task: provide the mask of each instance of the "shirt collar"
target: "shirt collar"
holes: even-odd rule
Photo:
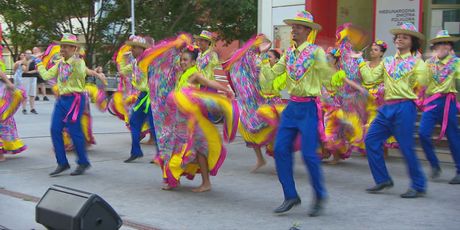
[[[209,48],[205,51],[200,53],[200,57],[202,57],[209,53],[211,50],[211,48]]]
[[[309,44],[306,40],[305,42],[304,42],[299,46],[294,46],[297,51],[299,51],[299,52],[304,50]]]
[[[74,59],[74,57],[69,57],[71,58],[67,59],[67,62],[63,57],[62,60],[64,64],[68,64],[72,63],[72,62]]]
[[[452,55],[448,55],[444,58],[445,59],[439,60],[441,64],[445,65],[446,64],[453,58]]]
[[[401,59],[405,59],[413,55],[411,54],[413,53],[409,52],[401,55],[398,51],[398,53],[396,53],[394,57],[397,59],[399,58]]]

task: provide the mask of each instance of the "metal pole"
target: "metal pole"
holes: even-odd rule
[[[135,15],[134,4],[134,0],[131,0],[131,34],[134,35],[135,35]]]

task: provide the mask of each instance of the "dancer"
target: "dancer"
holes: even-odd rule
[[[145,121],[149,121],[150,131],[155,137],[155,131],[150,103],[150,99],[148,81],[149,76],[151,73],[151,69],[147,74],[139,71],[137,60],[143,53],[145,49],[151,47],[143,37],[133,36],[125,43],[132,47],[131,52],[132,58],[130,56],[125,56],[124,64],[121,68],[121,71],[125,76],[131,73],[133,77],[132,84],[136,90],[140,92],[137,97],[136,103],[133,106],[129,120],[129,123],[131,131],[131,137],[132,141],[130,157],[123,162],[128,163],[144,156],[140,144],[142,127]]]
[[[41,62],[37,64],[38,71],[44,80],[49,80],[53,78],[57,78],[57,85],[60,95],[55,102],[55,106],[52,117],[51,134],[53,144],[58,165],[55,171],[51,172],[49,176],[55,176],[70,168],[66,155],[62,133],[64,128],[67,128],[71,137],[77,153],[78,158],[77,162],[78,166],[70,175],[74,176],[83,174],[90,166],[85,147],[85,141],[81,126],[81,120],[86,99],[83,94],[84,90],[86,73],[87,68],[84,61],[77,56],[80,44],[77,40],[76,36],[72,34],[64,34],[61,40],[55,43],[60,44],[60,52],[62,57],[51,69],[47,70]]]
[[[277,51],[273,50],[260,54],[259,48],[263,45],[269,47],[270,42],[264,42],[266,36],[260,35],[249,41],[231,57],[229,61],[224,64],[225,68],[229,73],[229,80],[235,91],[237,101],[240,113],[240,119],[238,129],[247,146],[253,148],[256,154],[256,165],[252,168],[251,173],[255,171],[266,164],[261,148],[266,147],[268,155],[273,156],[273,152],[274,138],[276,133],[278,120],[269,125],[269,120],[279,116],[277,107],[281,110],[282,103],[279,94],[278,88],[282,88],[283,82],[285,86],[286,75],[284,74],[278,78],[284,77],[284,81],[281,79],[277,79],[277,85],[266,80],[266,74],[274,74],[270,71],[261,72],[261,65],[268,65],[268,68],[272,66],[279,61],[280,55]]]
[[[435,154],[432,139],[432,133],[436,123],[441,124],[441,133],[437,140],[440,140],[446,134],[449,143],[449,147],[456,166],[456,176],[448,182],[451,184],[460,184],[460,139],[457,121],[457,114],[460,106],[456,101],[457,90],[456,89],[456,80],[460,79],[460,59],[453,54],[454,42],[460,40],[460,37],[451,37],[446,29],[439,31],[434,39],[430,40],[434,53],[433,57],[426,61],[430,71],[429,83],[426,90],[426,97],[423,104],[425,108],[421,118],[419,132],[419,137],[427,159],[430,163],[432,171],[431,178],[435,179],[439,177],[441,173],[439,161]]]
[[[414,149],[415,142],[414,138],[415,124],[417,113],[416,104],[413,102],[418,98],[414,90],[416,84],[422,85],[426,84],[426,74],[428,70],[424,62],[415,56],[420,46],[420,41],[424,39],[424,35],[418,31],[414,25],[410,23],[404,23],[398,28],[393,29],[390,31],[394,36],[394,43],[397,49],[397,53],[393,56],[388,57],[378,66],[371,70],[362,58],[362,53],[354,54],[360,63],[360,69],[363,79],[366,84],[370,84],[383,81],[385,89],[384,105],[379,108],[379,112],[371,124],[365,139],[365,143],[369,165],[376,185],[367,189],[368,192],[374,193],[393,186],[393,182],[388,173],[383,155],[383,143],[393,134],[398,142],[401,152],[405,158],[411,180],[410,188],[405,193],[401,194],[401,198],[414,198],[422,196],[426,193],[426,179],[422,170]]]
[[[366,133],[369,128],[371,123],[377,115],[378,111],[378,107],[384,104],[384,82],[378,82],[374,84],[365,84],[363,81],[363,86],[367,89],[370,95],[372,96],[369,100],[366,108],[368,113],[367,123],[366,123],[365,127]],[[381,64],[384,55],[388,47],[388,46],[383,40],[377,40],[371,44],[370,57],[366,63],[372,71]],[[398,148],[398,144],[394,136],[389,137],[384,145],[384,156],[387,157],[389,148]]]
[[[14,85],[8,78],[4,72],[5,70],[5,64],[4,64],[0,53],[0,122],[0,162],[7,160],[3,154],[17,154],[27,149],[27,146],[23,142],[18,136],[16,125],[15,121],[13,116],[18,109],[21,104],[23,100],[26,100],[26,96],[23,90],[16,89]],[[1,53],[1,47],[0,50]]]
[[[333,72],[328,65],[324,50],[313,44],[315,35],[322,27],[313,21],[313,16],[307,11],[300,11],[293,20],[292,18],[283,21],[292,27],[292,37],[295,43],[294,47],[288,48],[278,63],[273,66],[274,76],[287,72],[287,90],[291,97],[286,108],[281,115],[281,120],[275,142],[275,160],[278,176],[284,192],[285,199],[281,206],[275,209],[274,213],[284,213],[288,211],[294,206],[299,205],[301,201],[296,190],[293,175],[293,144],[297,134],[301,133],[301,148],[303,157],[310,175],[311,182],[315,192],[313,204],[309,212],[309,216],[317,216],[321,214],[327,195],[324,183],[319,157],[316,151],[320,137],[324,139],[324,127],[322,123],[322,115],[318,97],[321,93],[321,87],[325,85],[330,87],[330,80]]]

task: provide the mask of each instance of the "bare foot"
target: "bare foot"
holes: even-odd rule
[[[252,168],[250,172],[253,173],[254,173],[260,168],[266,165],[266,161],[264,159],[263,161],[257,162],[257,164]]]
[[[5,154],[0,154],[0,162],[2,162],[6,161],[6,159],[4,155]]]
[[[202,185],[199,187],[191,190],[192,192],[199,193],[209,191],[211,190],[211,185]]]
[[[333,160],[326,161],[327,164],[333,165],[337,165],[338,164],[340,160],[336,158],[331,159]]]
[[[149,139],[149,140],[145,142],[141,142],[141,144],[150,145],[154,145],[154,143],[153,139]]]
[[[171,190],[174,188],[170,186],[167,184],[166,184],[160,189],[165,190]]]

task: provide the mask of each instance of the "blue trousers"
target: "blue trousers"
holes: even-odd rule
[[[365,144],[367,152],[368,161],[375,183],[378,184],[391,180],[386,167],[383,155],[383,143],[392,135],[394,135],[399,145],[400,150],[404,157],[406,162],[411,180],[411,188],[412,188],[418,191],[426,191],[426,179],[422,170],[414,149],[415,142],[414,137],[415,124],[417,112],[414,102],[410,101],[405,101],[399,103],[382,106],[379,110],[376,118],[371,124],[368,132],[365,138]]]
[[[302,156],[309,172],[310,176],[310,180],[314,190],[317,199],[325,198],[327,194],[324,184],[323,174],[321,168],[321,163],[316,151],[319,142],[318,127],[318,121],[317,108],[315,102],[296,102],[290,101],[281,116],[281,120],[274,147],[276,168],[279,180],[283,188],[285,199],[292,199],[298,197],[293,176],[293,145],[297,135],[300,131],[301,137],[301,146]]]
[[[141,101],[147,94],[146,92],[141,92],[131,112],[131,116],[129,120],[130,127],[132,140],[131,153],[132,156],[142,156],[143,154],[140,144],[141,134],[141,130],[144,123],[147,118],[149,123],[150,128],[150,132],[154,138],[156,147],[158,151],[156,140],[156,135],[153,120],[152,112],[150,108],[150,103],[145,102],[136,110],[134,109]],[[148,105],[147,112],[145,112],[146,107]]]
[[[436,123],[441,124],[443,119],[444,109],[446,100],[446,96],[435,100],[427,105],[437,105],[434,109],[424,112],[422,115],[420,123],[419,134],[420,140],[428,161],[430,162],[432,168],[440,168],[439,161],[435,154],[433,145],[431,137]],[[447,137],[449,143],[449,147],[454,161],[457,169],[457,174],[460,174],[460,138],[458,126],[457,115],[457,109],[455,101],[451,101],[447,123],[446,131],[445,133]]]
[[[72,105],[76,96],[72,95],[62,95],[57,99],[53,113],[52,117],[51,130],[51,136],[57,162],[60,165],[64,165],[68,164],[68,161],[66,155],[63,138],[63,130],[65,126],[68,130],[71,138],[76,151],[78,157],[77,164],[82,165],[89,165],[89,163],[85,146],[85,140],[81,125],[81,118],[84,111],[85,105],[85,96],[81,95],[81,100],[79,106],[80,106],[78,115],[76,121],[74,122],[71,121],[71,114],[66,121],[64,121]]]

